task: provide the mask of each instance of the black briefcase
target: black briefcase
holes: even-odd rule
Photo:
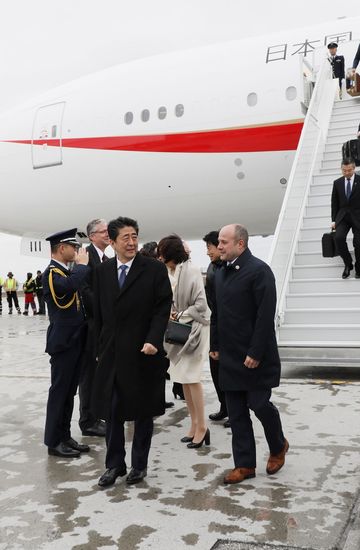
[[[342,153],[343,159],[346,158],[352,158],[354,161],[356,166],[360,166],[360,139],[354,139],[348,141],[343,144],[342,149]]]
[[[333,232],[323,234],[322,239],[322,256],[325,257],[334,257],[339,255],[338,251],[337,250],[335,239],[335,231],[331,231]]]

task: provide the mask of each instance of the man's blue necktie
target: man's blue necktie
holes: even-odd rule
[[[121,265],[119,271],[119,286],[121,289],[124,283],[125,283],[126,277],[126,271],[128,268],[128,266],[126,265]]]
[[[346,194],[347,199],[349,200],[351,193],[351,180],[349,179],[347,179]]]

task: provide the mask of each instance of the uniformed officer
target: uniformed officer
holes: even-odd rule
[[[339,78],[339,98],[342,99],[342,81],[345,77],[345,65],[344,56],[337,55],[338,44],[334,42],[330,42],[327,47],[329,51],[329,58],[328,58],[332,68],[332,72],[333,78]]]
[[[63,457],[78,457],[81,452],[86,452],[90,450],[89,445],[81,445],[71,437],[70,427],[74,401],[79,379],[82,357],[86,336],[86,327],[84,311],[81,303],[79,290],[89,272],[88,263],[88,254],[85,249],[80,248],[80,244],[76,239],[77,228],[57,233],[52,235],[46,239],[50,242],[52,261],[43,274],[43,289],[45,302],[47,303],[50,323],[47,333],[46,352],[50,355],[51,373],[51,385],[49,391],[47,406],[44,442],[48,447],[48,454]],[[75,262],[74,268],[70,271],[67,265],[71,262]]]

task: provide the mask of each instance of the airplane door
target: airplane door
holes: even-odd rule
[[[53,104],[42,106],[36,112],[33,126],[32,141],[32,160],[34,169],[60,165],[62,164],[62,124],[65,102],[59,102]]]

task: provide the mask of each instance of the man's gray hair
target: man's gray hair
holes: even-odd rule
[[[90,237],[90,235],[96,231],[96,227],[100,224],[105,223],[107,226],[107,221],[103,219],[93,219],[95,220],[91,220],[87,225],[86,232],[87,232],[87,236]]]
[[[236,241],[243,240],[245,246],[247,247],[248,245],[248,241],[249,237],[247,229],[242,225],[238,224],[235,224],[234,229],[234,233],[235,239]]]

